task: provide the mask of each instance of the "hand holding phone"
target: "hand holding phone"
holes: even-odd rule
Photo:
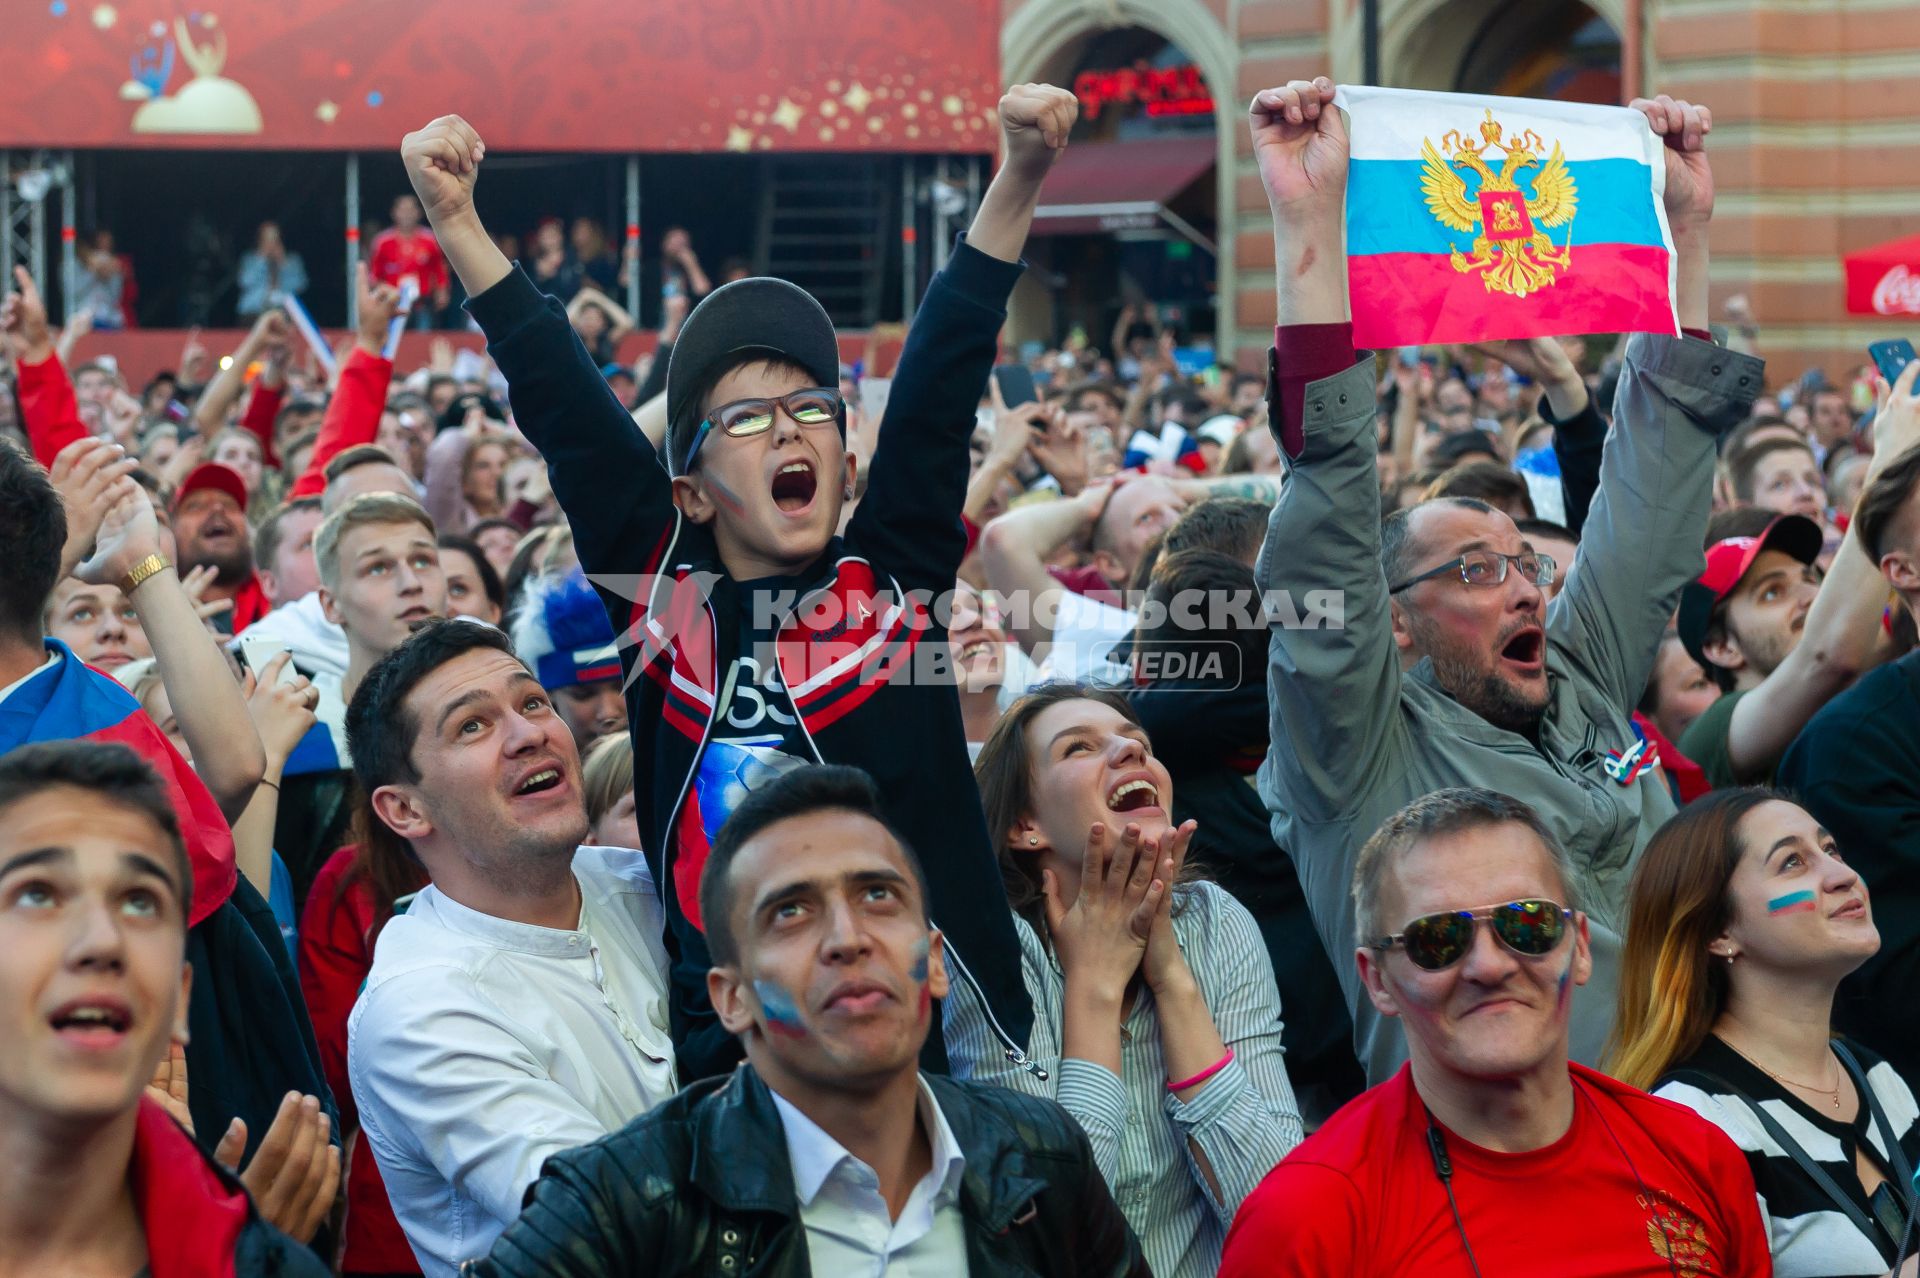
[[[252,637],[243,633],[237,641],[243,662],[257,677],[266,669],[275,656],[288,651],[287,645],[279,641],[263,637]],[[294,683],[300,677],[291,660],[282,665],[276,683],[277,687]]]
[[[1895,382],[1906,365],[1916,359],[1916,350],[1911,340],[1903,338],[1872,343],[1866,348],[1882,379],[1889,385]]]

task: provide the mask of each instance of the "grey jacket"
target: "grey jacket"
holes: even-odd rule
[[[1381,565],[1372,360],[1310,385],[1305,402],[1305,442],[1272,515],[1257,569],[1262,588],[1300,599],[1310,590],[1344,591],[1344,626],[1272,628],[1269,667],[1270,747],[1258,778],[1276,840],[1295,860],[1316,925],[1352,1007],[1357,1055],[1376,1085],[1407,1059],[1401,1028],[1375,1011],[1357,976],[1350,880],[1359,849],[1384,820],[1413,799],[1441,788],[1478,785],[1530,803],[1563,842],[1580,873],[1572,903],[1590,915],[1595,975],[1574,1001],[1571,1050],[1582,1063],[1596,1063],[1611,1025],[1630,868],[1653,833],[1676,809],[1656,774],[1622,787],[1605,774],[1606,755],[1636,742],[1630,719],[1683,584],[1701,572],[1717,434],[1744,419],[1762,384],[1763,361],[1693,339],[1637,335],[1628,344],[1596,496],[1563,590],[1545,612],[1550,699],[1541,724],[1539,747],[1462,706],[1438,686],[1429,660],[1403,674],[1391,632],[1387,588]]]

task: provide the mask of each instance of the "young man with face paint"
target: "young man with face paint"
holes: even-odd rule
[[[1220,1278],[1289,1278],[1337,1274],[1371,1278],[1414,1272],[1495,1276],[1544,1271],[1616,1278],[1692,1275],[1719,1278],[1765,1278],[1773,1269],[1749,1170],[1735,1145],[1699,1115],[1568,1061],[1569,1012],[1593,970],[1589,921],[1576,896],[1578,870],[1541,817],[1515,799],[1482,789],[1447,789],[1422,797],[1391,818],[1361,849],[1351,884],[1360,979],[1375,1010],[1404,1024],[1410,1059],[1394,1076],[1345,1107],[1271,1172],[1244,1204],[1228,1239]]]
[[[707,981],[717,1015],[742,1044],[747,1063],[724,1079],[704,1080],[609,1138],[550,1159],[522,1215],[474,1270],[474,1278],[613,1278],[636,1273],[671,1278],[734,1272],[778,1278],[872,1274],[933,1278],[1029,1275],[1145,1278],[1147,1265],[1094,1164],[1088,1139],[1065,1112],[1046,1100],[918,1072],[918,1054],[949,985],[944,938],[929,920],[922,864],[886,817],[873,779],[850,767],[797,769],[746,796],[716,843],[702,875],[701,900],[714,964]]]
[[[588,827],[578,752],[546,691],[494,626],[457,619],[429,622],[372,667],[356,692],[346,720],[355,776],[372,809],[371,838],[394,841],[424,869],[430,884],[381,929],[363,991],[348,1019],[347,1067],[362,1132],[381,1172],[396,1216],[427,1278],[452,1278],[518,1215],[525,1192],[548,1157],[611,1132],[674,1093],[676,1082],[667,1018],[660,907],[645,861],[628,850],[582,846]]]
[[[982,987],[1008,1051],[1023,1053],[1032,1015],[1007,914],[976,889],[994,875],[988,835],[967,778],[964,729],[951,684],[915,674],[922,651],[944,642],[943,613],[924,605],[949,591],[967,549],[960,517],[969,477],[969,441],[1040,188],[1078,115],[1074,95],[1054,86],[1016,85],[1000,101],[1003,160],[969,229],[922,299],[897,369],[861,500],[842,537],[835,533],[858,480],[839,383],[839,342],[824,307],[798,287],[771,278],[745,279],[714,290],[685,319],[668,365],[666,440],[656,451],[612,393],[561,307],[498,251],[476,213],[473,190],[487,148],[466,120],[444,115],[402,142],[407,172],[509,385],[516,423],[549,464],[552,490],[571,522],[581,563],[619,634],[642,837],[665,900],[674,968],[674,1038],[685,1077],[725,1071],[740,1051],[708,1003],[698,882],[714,838],[740,797],[773,776],[815,761],[860,765],[878,780],[890,815],[918,845],[943,849],[928,867],[933,911],[950,940],[959,976]]]
[[[199,1148],[175,1118],[186,1108],[178,1095],[162,1103],[150,1084],[188,1033],[189,990],[194,973],[185,956],[194,876],[168,791],[158,775],[127,746],[66,741],[28,745],[0,758],[0,1000],[0,1134],[0,1274],[167,1278],[319,1278],[328,1271],[320,1259],[265,1221],[239,1180]]]
[[[1637,334],[1627,343],[1599,487],[1580,530],[1580,562],[1551,604],[1541,588],[1571,566],[1550,564],[1508,516],[1479,501],[1437,498],[1380,518],[1373,360],[1353,347],[1344,223],[1350,137],[1331,82],[1323,78],[1261,91],[1249,106],[1253,146],[1275,220],[1278,314],[1269,422],[1289,467],[1256,573],[1263,591],[1340,590],[1343,626],[1272,626],[1268,683],[1270,747],[1259,777],[1277,842],[1296,860],[1321,941],[1333,956],[1345,952],[1354,928],[1347,883],[1365,835],[1413,798],[1442,786],[1494,786],[1529,803],[1569,851],[1588,885],[1596,983],[1606,991],[1575,1014],[1573,1058],[1597,1061],[1609,1026],[1627,877],[1637,853],[1675,807],[1656,769],[1619,765],[1640,743],[1630,720],[1682,586],[1698,574],[1714,472],[1716,435],[1743,420],[1762,383],[1762,362],[1721,348],[1709,340],[1707,230],[1714,206],[1706,108],[1663,97],[1634,103],[1664,143],[1664,204],[1675,247],[1675,303],[1687,336]],[[1377,1011],[1350,964],[1336,964],[1354,1019],[1356,1049],[1372,1083],[1385,1080],[1407,1056],[1401,1028]]]

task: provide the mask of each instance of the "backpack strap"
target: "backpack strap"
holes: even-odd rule
[[[1744,1103],[1771,1140],[1795,1162],[1798,1166],[1865,1237],[1874,1241],[1876,1248],[1885,1254],[1886,1230],[1844,1192],[1823,1167],[1810,1157],[1761,1104],[1735,1085],[1707,1071],[1691,1068],[1668,1073],[1665,1080],[1689,1083],[1706,1091],[1722,1093]]]

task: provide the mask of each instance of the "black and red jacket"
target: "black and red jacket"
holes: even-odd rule
[[[928,603],[952,590],[967,544],[961,520],[977,406],[995,357],[1007,298],[1023,267],[983,255],[961,239],[947,266],[930,283],[903,350],[861,503],[846,529],[804,573],[776,628],[777,659],[807,747],[817,760],[860,767],[875,777],[891,819],[915,848],[928,874],[932,917],[945,933],[953,975],[978,985],[1014,1060],[1023,1058],[1032,1016],[1009,911],[971,770],[953,681],[927,677],[945,656],[946,633]],[[709,529],[681,518],[663,462],[612,394],[554,298],[542,296],[518,268],[468,303],[508,384],[516,423],[548,462],[554,492],[569,519],[581,564],[602,595],[621,640],[641,834],[667,909],[673,1028],[682,1082],[728,1070],[741,1054],[706,1001],[708,953],[698,922],[697,890],[707,839],[685,802],[718,705],[725,708],[750,599],[725,572]],[[936,1034],[927,1053],[935,1065],[944,1057]]]
[[[330,1269],[309,1249],[299,1245],[261,1218],[237,1177],[215,1163],[160,1106],[143,1096],[139,1103],[130,1175],[135,1202],[146,1236],[148,1255],[147,1278],[325,1278]]]

